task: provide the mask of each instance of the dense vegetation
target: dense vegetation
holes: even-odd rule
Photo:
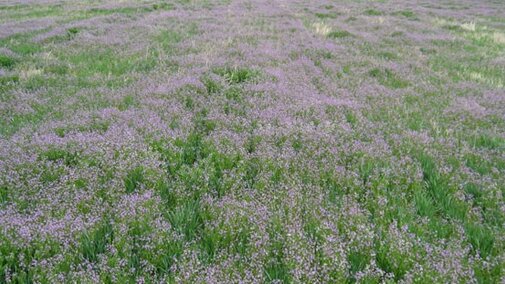
[[[504,283],[505,273],[505,5],[501,1],[373,0],[291,0],[57,1],[8,0],[0,2],[0,283],[384,283]]]

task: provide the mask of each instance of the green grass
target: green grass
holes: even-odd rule
[[[131,193],[135,192],[144,181],[144,177],[145,171],[143,167],[142,166],[138,166],[129,171],[124,179],[124,184],[126,193]]]
[[[114,234],[114,230],[110,222],[104,221],[103,223],[98,225],[98,227],[92,231],[82,234],[79,244],[79,249],[81,256],[85,259],[89,261],[94,262],[98,261],[99,255],[106,253],[107,247],[109,245],[113,242],[115,236]]]
[[[414,201],[418,215],[425,216],[431,218],[436,216],[438,210],[435,206],[433,201],[430,195],[423,191],[419,191],[415,193],[414,197]]]
[[[0,47],[4,47],[9,49],[20,56],[27,56],[32,55],[38,52],[42,51],[43,47],[42,45],[31,40],[34,35],[36,35],[36,32],[29,32],[25,33],[20,33],[4,38],[0,39]]]
[[[473,249],[476,254],[478,253],[483,259],[489,256],[493,253],[493,249],[495,238],[492,232],[488,229],[483,226],[479,225],[471,224],[467,224],[465,227],[465,232],[469,242],[472,246]]]
[[[58,16],[62,16],[64,12],[64,6],[60,4],[56,5],[40,5],[34,4],[36,5],[27,5],[29,6],[21,5],[17,5],[13,6],[8,9],[4,10],[0,10],[0,12],[5,18],[5,20],[23,20],[39,18],[46,17]],[[8,13],[3,12],[8,10]]]
[[[173,210],[168,214],[168,219],[173,227],[175,231],[183,235],[186,240],[193,240],[199,233],[203,228],[205,220],[205,214],[203,210],[199,201],[188,200]]]
[[[7,203],[10,199],[9,194],[10,189],[6,186],[0,186],[0,206]]]
[[[14,273],[12,283],[48,282],[55,277],[30,264],[50,258],[58,262],[52,272],[71,277],[82,262],[92,264],[102,283],[143,281],[176,283],[189,258],[198,264],[197,272],[226,266],[242,277],[259,249],[263,254],[255,267],[267,283],[293,283],[299,280],[294,273],[300,264],[291,261],[293,245],[308,255],[317,272],[336,283],[372,283],[410,281],[406,277],[417,265],[428,267],[425,247],[436,247],[436,252],[464,248],[465,254],[458,265],[471,266],[479,283],[498,283],[503,277],[504,266],[497,260],[504,246],[500,234],[505,217],[500,201],[505,192],[500,182],[505,163],[501,158],[505,143],[500,127],[503,123],[501,115],[475,117],[444,114],[457,96],[480,95],[479,91],[500,91],[504,73],[494,61],[504,51],[490,36],[492,28],[469,32],[454,24],[436,31],[453,35],[456,40],[427,42],[425,47],[413,46],[402,32],[387,32],[393,37],[375,46],[344,30],[332,30],[323,41],[345,39],[337,43],[363,53],[349,58],[329,50],[295,48],[288,57],[268,62],[269,68],[292,68],[288,64],[306,55],[319,73],[313,74],[305,67],[309,87],[322,94],[329,92],[328,80],[349,91],[359,90],[359,84],[375,82],[395,91],[365,98],[351,92],[353,101],[365,108],[323,104],[322,108],[293,104],[296,127],[264,135],[266,129],[283,127],[283,118],[271,121],[249,119],[285,98],[269,92],[255,93],[250,85],[266,81],[283,84],[282,79],[262,73],[263,63],[236,66],[229,63],[195,69],[203,87],[186,86],[171,94],[143,94],[165,100],[167,104],[181,106],[181,113],[159,115],[176,134],[163,136],[144,128],[146,135],[145,159],[154,159],[156,170],[133,161],[119,171],[100,156],[86,157],[77,145],[33,149],[37,164],[17,165],[18,180],[12,185],[10,175],[0,181],[0,209],[16,208],[27,216],[40,205],[52,204],[52,200],[38,199],[40,188],[67,187],[69,194],[94,194],[72,205],[82,215],[95,217],[95,205],[110,210],[127,194],[132,196],[153,190],[157,197],[142,204],[142,215],[105,217],[91,228],[75,234],[73,242],[61,252],[61,244],[32,242],[19,247],[0,233],[0,282],[5,278],[6,269]],[[16,55],[0,55],[0,67],[7,72],[0,79],[0,103],[17,103],[17,94],[33,94],[38,100],[26,103],[34,112],[5,112],[0,121],[0,136],[8,138],[26,126],[12,142],[24,141],[37,132],[65,141],[92,134],[105,135],[119,117],[101,119],[103,108],[134,115],[152,106],[135,92],[137,81],[148,77],[158,80],[193,66],[178,66],[179,56],[202,56],[198,23],[178,22],[169,27],[153,25],[143,39],[149,42],[141,53],[129,46],[83,45],[79,44],[91,30],[84,26],[66,29],[62,34],[37,43],[32,38],[49,30],[17,34],[0,40],[0,45]],[[161,1],[116,8],[86,8],[64,12],[66,6],[20,5],[0,8],[5,21],[57,16],[61,23],[98,16],[121,15],[107,18],[112,25],[116,18],[129,23],[161,10],[190,7],[198,14],[198,7],[208,5],[187,0],[171,4]],[[348,19],[348,24],[378,23],[372,17],[390,14],[399,23],[415,19],[426,25],[427,15],[407,10],[388,13],[375,1]],[[341,255],[326,252],[332,233],[348,239]],[[308,17],[330,23],[341,14],[321,5],[329,11],[315,13],[307,8]],[[239,35],[226,42],[234,53],[237,44],[258,44],[261,40],[249,40],[249,35]],[[306,135],[304,126],[316,131],[323,129],[332,142],[320,144],[318,136]],[[358,278],[372,264],[393,277],[390,281],[377,273]],[[408,65],[410,59],[418,62],[404,73],[377,64]],[[66,209],[57,208],[46,214],[47,222],[63,218]],[[270,33],[269,20],[254,19],[254,27]],[[363,152],[347,142],[385,147],[385,153],[372,147]],[[269,213],[259,227],[256,221],[265,212],[253,207],[258,199]],[[124,159],[122,150],[105,148],[114,159]],[[431,271],[426,270],[414,280],[428,284]],[[170,229],[164,232],[151,224],[161,218]],[[83,122],[69,120],[76,112],[92,118]],[[389,238],[392,228],[408,239]],[[240,137],[240,144],[223,134],[228,131]],[[299,226],[299,235],[285,233],[293,225]],[[122,93],[120,97],[109,95],[114,88]],[[334,268],[336,258],[347,266]],[[258,235],[269,241],[256,244]],[[296,35],[298,28],[285,29]],[[397,247],[406,241],[413,246]],[[475,89],[466,87],[466,83],[474,83]],[[420,142],[416,134],[428,137]],[[38,186],[28,188],[33,179]]]
[[[47,161],[56,162],[64,162],[62,163],[68,166],[74,166],[78,164],[79,162],[79,154],[75,152],[71,152],[66,150],[57,148],[47,150],[39,155],[39,158],[49,160]]]
[[[214,94],[218,93],[222,90],[222,86],[217,82],[213,80],[210,78],[206,78],[202,79],[202,83],[203,83],[206,89],[207,94],[211,95]]]
[[[384,52],[379,52],[378,55],[381,58],[387,60],[394,60],[398,59],[398,55],[392,52],[386,51],[382,51]]]
[[[485,175],[491,173],[493,167],[489,160],[484,159],[478,155],[474,154],[468,154],[464,157],[466,165],[467,166],[476,172],[481,175]]]
[[[231,84],[239,84],[247,82],[259,76],[259,72],[255,70],[247,68],[235,67],[224,67],[220,68],[215,68],[213,72],[221,76],[227,81]]]
[[[131,95],[126,95],[121,101],[118,107],[119,110],[124,111],[125,111],[137,105],[138,104],[135,97]]]
[[[275,281],[275,283],[292,283],[291,277],[292,278],[289,267],[289,264],[286,262],[284,248],[285,250],[285,245],[282,238],[283,226],[280,219],[276,217],[274,217],[270,224],[269,233],[271,238],[270,245],[268,253],[268,258],[265,262],[264,267],[264,275],[267,282],[271,283]]]
[[[130,6],[111,8],[96,8],[96,7],[84,9],[66,9],[65,4],[49,5],[25,5],[3,6],[0,12],[8,20],[23,20],[50,17],[57,17],[65,19],[72,19],[74,20],[90,18],[100,16],[106,16],[115,14],[130,15],[132,16],[146,13],[173,9],[175,5],[165,2],[160,2],[147,5]]]
[[[183,35],[179,32],[171,30],[161,30],[154,38],[155,42],[156,42],[161,45],[162,50],[169,51],[173,49],[175,45],[183,40]]]
[[[61,60],[69,63],[72,67],[72,74],[80,78],[88,78],[96,74],[112,76],[121,76],[133,72],[145,72],[151,70],[155,65],[155,59],[148,57],[147,58],[141,55],[135,55],[123,56],[119,55],[112,50],[107,48],[103,49],[82,50],[75,53],[67,54],[63,54],[60,56]]]
[[[487,135],[481,134],[471,138],[471,143],[474,147],[494,150],[501,149],[505,147],[505,139],[500,137],[495,137]]]
[[[388,273],[393,273],[395,281],[399,281],[403,279],[407,272],[412,268],[413,264],[413,260],[408,257],[404,255],[399,251],[393,248],[387,244],[379,244],[377,250],[376,261],[379,268]]]
[[[315,16],[320,19],[333,19],[337,18],[338,15],[334,13],[315,13]]]
[[[2,68],[9,69],[13,68],[17,61],[15,59],[3,54],[0,54],[0,67]]]
[[[380,84],[392,89],[402,89],[407,87],[411,85],[409,82],[401,78],[397,75],[391,70],[389,69],[385,69],[375,68],[371,70],[370,69],[369,74],[370,76],[377,79]]]
[[[364,14],[370,16],[380,16],[384,14],[384,13],[378,10],[374,9],[368,9],[366,10],[365,10]]]
[[[395,15],[402,16],[409,19],[416,19],[416,15],[413,11],[407,10],[401,10],[403,11],[399,11],[392,13]]]
[[[348,254],[347,259],[350,265],[350,271],[351,275],[352,275],[365,269],[366,267],[370,262],[371,258],[369,253],[362,251],[355,251],[353,250]]]
[[[327,34],[327,37],[331,39],[340,39],[345,38],[352,37],[352,35],[350,32],[343,30],[334,30],[336,31],[332,31]]]

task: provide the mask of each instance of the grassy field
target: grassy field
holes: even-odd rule
[[[214,0],[120,1],[8,0],[0,2],[0,283],[501,283],[505,283],[505,3],[499,0],[338,0]]]

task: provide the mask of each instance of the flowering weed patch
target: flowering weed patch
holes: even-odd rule
[[[265,0],[143,1],[44,1],[10,0],[0,4],[0,283],[446,283],[501,283],[505,281],[505,87],[504,5],[498,1],[355,1],[269,1]]]

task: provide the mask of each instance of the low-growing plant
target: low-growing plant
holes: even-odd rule
[[[259,76],[259,72],[255,70],[247,68],[233,67],[224,67],[220,68],[216,68],[212,71],[217,74],[223,77],[231,84],[239,84],[244,83],[253,79]]]
[[[268,257],[265,261],[264,266],[264,275],[267,281],[270,282],[291,283],[291,274],[290,270],[289,265],[286,261],[285,254],[285,244],[282,238],[282,225],[280,220],[276,217],[272,221],[269,233],[271,237],[270,245],[268,253]]]
[[[186,240],[190,241],[197,237],[199,232],[204,228],[205,216],[199,200],[189,200],[184,202],[176,208],[171,211],[168,215],[168,219],[171,225],[175,231],[183,235]]]
[[[369,263],[371,258],[369,253],[362,251],[353,250],[348,254],[347,259],[350,265],[350,271],[351,275],[353,275],[358,272],[364,270]]]
[[[395,15],[399,15],[410,19],[414,19],[416,18],[416,14],[412,11],[408,10],[401,10],[403,11],[399,11],[392,13]]]
[[[388,69],[386,69],[382,70],[378,68],[373,69],[368,72],[370,76],[377,79],[379,83],[387,87],[394,89],[399,89],[408,87],[410,84],[409,82],[404,80],[399,77],[392,71]]]
[[[211,95],[217,93],[221,91],[222,87],[219,83],[214,80],[213,80],[210,78],[203,78],[202,81],[205,87],[208,94]]]
[[[488,135],[481,134],[476,136],[471,139],[472,143],[473,146],[478,148],[497,149],[505,147],[505,139],[503,138],[490,136]]]
[[[337,14],[331,13],[315,13],[315,16],[320,19],[333,19],[337,18]]]
[[[114,238],[114,229],[109,220],[105,220],[95,229],[88,232],[83,233],[81,237],[79,245],[79,249],[81,256],[89,261],[94,262],[98,261],[98,257],[102,254],[106,252],[109,245],[113,242]]]
[[[2,185],[1,187],[0,185],[0,205],[2,205],[6,203],[10,200],[9,193],[9,189],[6,185]]]
[[[349,32],[344,30],[336,30],[329,32],[327,35],[328,38],[334,39],[338,39],[350,37],[353,35]]]
[[[131,193],[135,192],[144,181],[144,174],[145,172],[143,167],[141,166],[137,166],[128,172],[124,179],[124,184],[126,193]]]
[[[365,10],[364,14],[370,16],[379,16],[383,15],[383,12],[380,11],[375,9],[368,9],[366,10]]]
[[[17,61],[13,58],[6,55],[0,53],[0,67],[3,68],[9,69],[13,68]]]
[[[57,148],[53,148],[48,150],[41,153],[39,157],[42,159],[45,159],[52,162],[64,162],[62,163],[68,166],[76,166],[79,162],[79,154],[76,152],[72,152],[62,149]]]
[[[474,253],[479,254],[482,258],[486,258],[493,253],[493,247],[495,242],[495,238],[492,231],[484,226],[470,223],[465,226],[465,233],[467,237],[469,242],[472,246]]]
[[[124,111],[132,107],[136,104],[136,100],[134,96],[130,95],[126,95],[121,101],[118,107],[119,110]]]
[[[386,248],[381,248],[378,252],[376,257],[377,265],[385,272],[393,274],[395,281],[400,281],[405,275],[412,265],[409,259],[402,255],[395,252],[390,251]]]

